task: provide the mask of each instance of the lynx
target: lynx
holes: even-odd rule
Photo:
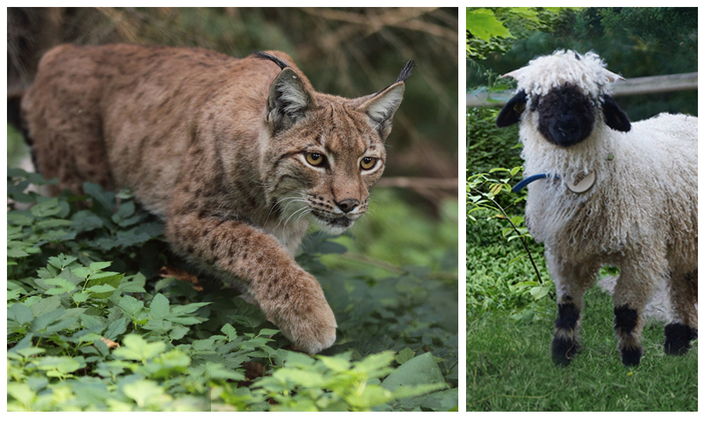
[[[164,220],[166,236],[173,251],[206,272],[243,291],[299,350],[315,354],[335,343],[337,322],[317,280],[298,265],[293,257],[312,220],[328,233],[341,234],[367,211],[370,189],[383,173],[386,157],[384,143],[391,130],[391,121],[402,100],[405,81],[411,73],[414,62],[408,61],[395,83],[375,94],[349,99],[317,92],[287,54],[274,51],[257,53],[241,60],[200,48],[180,48],[118,44],[102,46],[58,46],[47,52],[40,62],[37,76],[22,101],[22,112],[38,170],[47,177],[59,177],[61,187],[80,194],[84,180],[95,182],[107,189],[129,187],[143,207]]]

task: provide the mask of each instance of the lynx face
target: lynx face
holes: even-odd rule
[[[322,230],[333,235],[341,234],[368,210],[369,189],[383,174],[386,155],[383,142],[372,126],[366,113],[358,111],[349,104],[339,105],[330,104],[317,111],[305,121],[287,132],[287,136],[291,138],[292,147],[284,150],[280,147],[286,140],[277,138],[272,141],[274,147],[269,156],[273,164],[272,176],[268,179],[272,186],[271,194],[277,208],[282,211],[281,220],[299,220],[309,214]],[[322,131],[311,131],[311,126],[328,127]],[[329,119],[331,124],[322,124]]]

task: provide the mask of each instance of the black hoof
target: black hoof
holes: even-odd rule
[[[580,347],[578,342],[567,338],[554,337],[551,346],[552,359],[556,365],[563,366],[567,366],[578,352]]]
[[[625,366],[635,366],[639,365],[641,357],[642,357],[643,351],[641,347],[629,347],[627,348],[620,349],[621,356],[622,362]]]
[[[672,323],[665,326],[665,337],[664,350],[667,355],[685,355],[691,347],[690,341],[697,338],[697,329],[678,323]]]

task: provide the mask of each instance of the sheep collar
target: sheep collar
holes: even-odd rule
[[[589,190],[594,185],[596,178],[595,171],[592,170],[586,173],[584,172],[577,174],[573,177],[565,180],[566,187],[571,191],[577,194],[583,193]],[[520,182],[515,185],[512,189],[513,192],[518,193],[529,184],[538,180],[552,177],[558,179],[562,178],[557,175],[553,175],[545,173],[540,174],[536,174],[525,178]]]

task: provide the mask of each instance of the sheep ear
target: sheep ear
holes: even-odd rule
[[[285,67],[276,78],[271,85],[267,105],[267,115],[266,119],[271,129],[273,135],[284,130],[288,129],[306,116],[309,111],[318,105],[313,93],[309,90],[301,78],[290,67]]]
[[[498,127],[506,127],[514,124],[520,122],[520,117],[526,106],[527,96],[525,91],[520,91],[510,100],[505,105],[498,115],[496,122]]]
[[[605,94],[601,97],[603,101],[602,106],[602,110],[605,123],[612,129],[623,132],[628,132],[631,128],[631,124],[628,117],[611,96]]]

